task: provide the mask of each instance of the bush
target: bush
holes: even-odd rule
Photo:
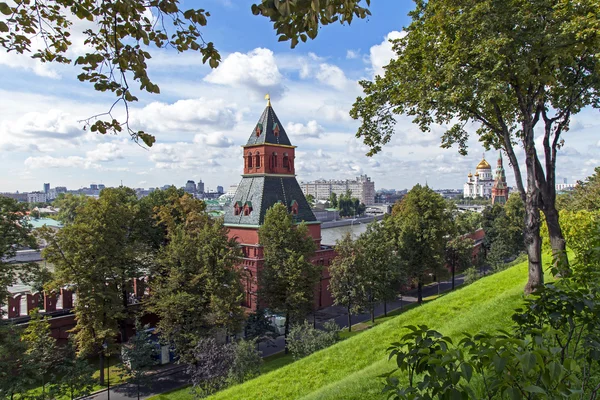
[[[308,321],[304,321],[304,323],[292,326],[287,339],[287,347],[295,359],[299,359],[332,345],[339,340],[339,335],[340,327],[333,322],[328,322],[324,324],[324,330],[315,329]]]
[[[231,384],[237,384],[253,378],[260,374],[260,367],[263,361],[259,351],[257,349],[257,339],[251,340],[240,340],[233,345],[233,349],[234,355],[232,364],[229,373],[229,380]]]
[[[465,275],[464,280],[464,284],[466,285],[470,284],[474,282],[480,278],[480,275],[476,267],[471,267],[466,269],[464,275]]]

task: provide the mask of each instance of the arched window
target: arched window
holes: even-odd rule
[[[255,154],[255,166],[256,168],[260,168],[261,164],[259,152],[257,151]]]
[[[272,167],[273,169],[277,168],[277,154],[278,153],[274,152],[272,154]]]
[[[283,153],[283,168],[289,169],[289,158],[287,153]]]
[[[248,153],[248,157],[247,155],[248,161],[248,168],[252,168],[253,166],[253,158],[251,153]]]

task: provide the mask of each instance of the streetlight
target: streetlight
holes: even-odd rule
[[[108,353],[107,362],[107,400],[110,400],[110,352]],[[102,346],[105,353],[108,348],[108,344],[105,339]]]

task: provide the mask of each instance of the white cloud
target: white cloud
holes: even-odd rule
[[[384,68],[396,55],[393,50],[390,40],[399,39],[405,37],[407,33],[404,31],[391,31],[386,36],[383,42],[370,48],[370,54],[369,59],[371,63],[371,68],[374,76],[378,75],[384,76]]]
[[[235,104],[229,104],[225,101],[221,99],[211,99],[200,98],[196,99],[191,99],[179,100],[172,104],[168,104],[160,102],[155,102],[151,103],[140,110],[134,111],[133,125],[149,132],[162,132],[185,131],[197,132],[203,128],[210,127],[210,129],[229,129],[233,127],[237,118]]]
[[[45,113],[35,112],[26,113],[16,120],[12,121],[4,121],[0,129],[0,131],[5,131],[19,136],[32,137],[39,139],[49,138],[54,139],[72,139],[85,134],[85,132],[77,121],[77,119],[71,115],[56,109],[52,109]]]
[[[214,132],[204,135],[196,135],[194,139],[194,143],[202,144],[213,147],[221,148],[225,148],[234,146],[234,141],[221,132]]]
[[[341,68],[337,66],[323,63],[319,65],[319,69],[316,73],[316,77],[320,82],[335,88],[339,90],[342,90],[348,86],[349,82]]]
[[[218,68],[214,70],[204,78],[206,82],[237,87],[245,87],[251,89],[255,95],[263,95],[268,92],[273,96],[279,96],[283,93],[284,89],[282,82],[283,78],[278,68],[272,51],[264,48],[257,48],[245,54],[237,52],[231,54],[226,57]]]
[[[347,121],[351,121],[352,119],[349,114],[349,110],[339,105],[326,104],[322,106],[317,110],[317,114],[321,115],[327,120],[333,122]]]
[[[109,162],[124,158],[123,157],[123,151],[122,146],[115,143],[101,143],[93,150],[86,152],[87,160],[91,162]]]
[[[91,167],[91,163],[85,160],[85,158],[79,156],[59,157],[55,157],[47,155],[46,156],[36,157],[28,157],[24,162],[25,166],[31,169],[62,168],[82,168],[87,169]]]
[[[357,51],[351,50],[347,50],[346,57],[346,59],[355,59],[359,58],[360,54],[360,52],[358,49]]]
[[[155,168],[160,169],[201,170],[205,173],[210,172],[218,173],[217,167],[221,165],[217,160],[218,156],[222,154],[218,152],[212,152],[208,151],[197,144],[193,144],[182,142],[166,144],[161,143],[155,144],[150,150],[150,160],[155,163]]]
[[[286,130],[288,134],[292,135],[303,136],[307,137],[318,138],[324,130],[322,126],[318,124],[316,120],[311,120],[305,125],[301,123],[295,123],[291,122],[286,125]]]

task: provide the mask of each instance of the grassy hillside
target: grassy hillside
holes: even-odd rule
[[[382,381],[376,377],[394,368],[393,364],[387,361],[386,349],[391,342],[397,341],[405,331],[404,326],[411,324],[425,324],[450,336],[457,336],[464,331],[475,333],[481,330],[493,330],[510,327],[512,311],[520,305],[524,286],[527,279],[527,264],[522,263],[497,274],[485,278],[436,300],[406,312],[387,322],[296,362],[268,373],[248,382],[218,393],[210,398],[226,400],[239,399],[369,399],[386,398],[380,394]]]

